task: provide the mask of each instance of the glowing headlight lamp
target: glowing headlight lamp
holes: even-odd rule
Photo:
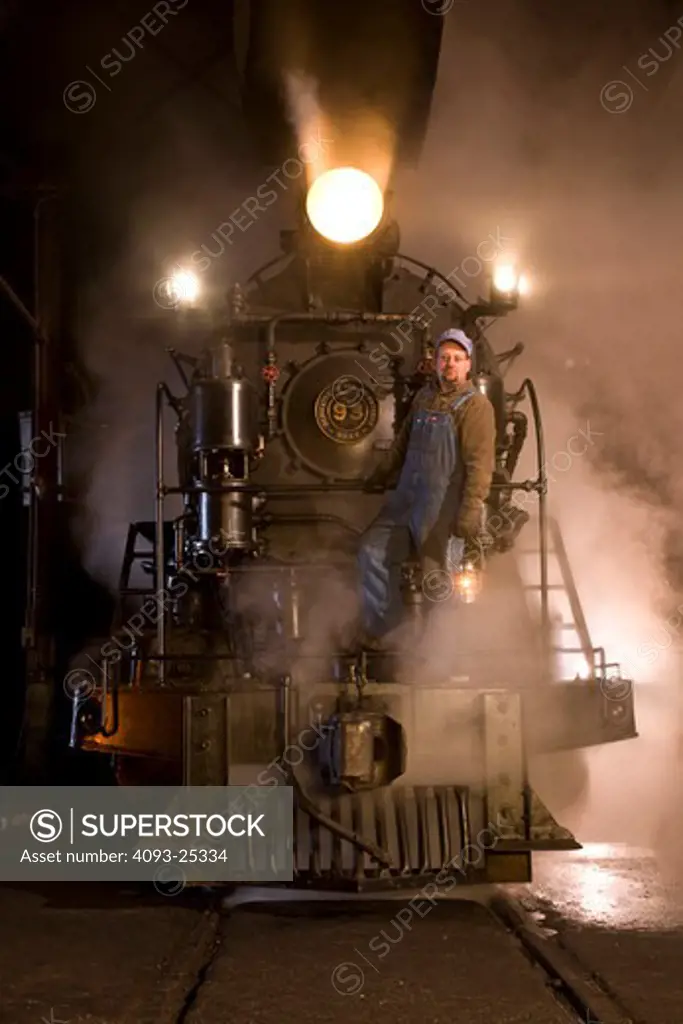
[[[306,197],[306,213],[313,228],[328,241],[343,244],[355,243],[369,236],[380,224],[384,211],[384,200],[381,188],[372,176],[356,168],[342,167],[323,172],[313,183]]]
[[[519,272],[514,262],[500,262],[494,267],[491,288],[491,302],[498,305],[504,305],[512,308],[516,308],[520,296],[528,295],[530,288],[529,279]]]
[[[156,291],[158,304],[165,308],[190,307],[195,303],[200,293],[199,278],[193,273],[180,269],[175,271],[168,277],[158,283]]]
[[[191,304],[196,301],[200,293],[199,278],[194,274],[187,271],[176,271],[170,280],[169,288],[172,293],[174,298],[181,304]]]

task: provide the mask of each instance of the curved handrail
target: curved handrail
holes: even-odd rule
[[[535,386],[530,378],[525,378],[516,396],[522,397],[526,391],[531,405],[536,437],[537,476],[535,480],[530,481],[524,489],[537,491],[539,498],[539,550],[540,572],[541,615],[542,634],[544,646],[548,647],[550,634],[549,613],[548,567],[548,524],[546,498],[547,494],[547,483],[544,434],[539,402]]]
[[[282,253],[277,256],[269,260],[256,269],[246,280],[245,284],[248,285],[257,282],[262,275],[268,270],[281,262],[292,258],[293,253]]]
[[[426,272],[429,276],[439,278],[464,304],[467,309],[472,305],[460,291],[448,279],[448,278],[435,268],[428,265],[419,260],[399,252],[395,254],[395,258],[401,260],[419,267]]]
[[[473,305],[446,276],[435,268],[413,257],[397,252],[391,257],[418,267],[431,277],[437,278],[464,303],[466,309]],[[289,252],[280,254],[257,268],[246,280],[245,284],[249,285],[259,281],[264,273],[281,262],[292,258],[293,253]]]

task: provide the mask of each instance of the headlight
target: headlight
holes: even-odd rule
[[[157,299],[158,304],[166,308],[173,308],[184,305],[188,306],[193,304],[199,296],[200,290],[199,279],[195,274],[179,269],[168,277],[161,280],[155,290],[159,292]]]
[[[494,266],[491,284],[491,303],[501,305],[511,309],[516,308],[520,296],[528,295],[530,291],[530,282],[528,277],[521,273],[513,261],[500,261]]]
[[[371,175],[352,167],[344,167],[330,170],[322,174],[315,180],[308,193],[306,201],[306,213],[314,229],[325,238],[333,242],[347,244],[358,242],[372,233],[380,223],[384,210],[384,200],[380,187]]]
[[[506,295],[515,295],[520,293],[520,275],[513,264],[499,264],[494,268],[493,277],[493,286],[496,292]]]
[[[185,271],[178,271],[171,277],[170,288],[178,302],[190,304],[196,301],[200,291],[199,280],[195,274]]]

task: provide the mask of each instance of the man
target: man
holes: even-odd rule
[[[369,486],[391,486],[399,469],[398,484],[363,537],[359,553],[361,592],[362,646],[371,649],[380,646],[380,639],[400,622],[403,610],[400,586],[401,565],[414,553],[419,557],[423,573],[444,567],[448,558],[458,563],[466,541],[473,541],[482,531],[483,504],[489,493],[495,464],[495,415],[491,403],[468,380],[472,364],[473,343],[461,329],[449,329],[438,338],[435,347],[436,379],[419,391],[385,462],[370,478]]]

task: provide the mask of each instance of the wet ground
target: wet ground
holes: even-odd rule
[[[164,897],[149,887],[43,885],[30,887],[0,886],[0,1022],[10,1024],[236,1024],[281,1024],[289,1020],[386,1024],[492,1024],[554,1024],[578,1018],[554,996],[545,970],[527,957],[517,939],[503,928],[486,905],[494,890],[461,891],[460,898],[434,906],[418,897],[408,909],[406,896],[372,905],[319,903],[271,905],[233,901],[220,907],[198,889]],[[649,851],[590,845],[578,853],[538,855],[535,884],[512,890],[533,918],[539,943],[559,945],[594,978],[596,987],[613,994],[616,1011],[603,1024],[624,1024],[629,1020],[654,1024],[679,1024],[683,1019],[683,889],[662,877]]]
[[[655,1024],[680,1024],[683,1019],[683,866],[670,861],[663,870],[651,851],[612,844],[587,844],[583,850],[571,853],[538,856],[535,866],[535,882],[526,893],[516,890],[516,894],[535,916],[541,927],[556,931],[560,942],[586,964],[628,1010],[627,1019]]]

